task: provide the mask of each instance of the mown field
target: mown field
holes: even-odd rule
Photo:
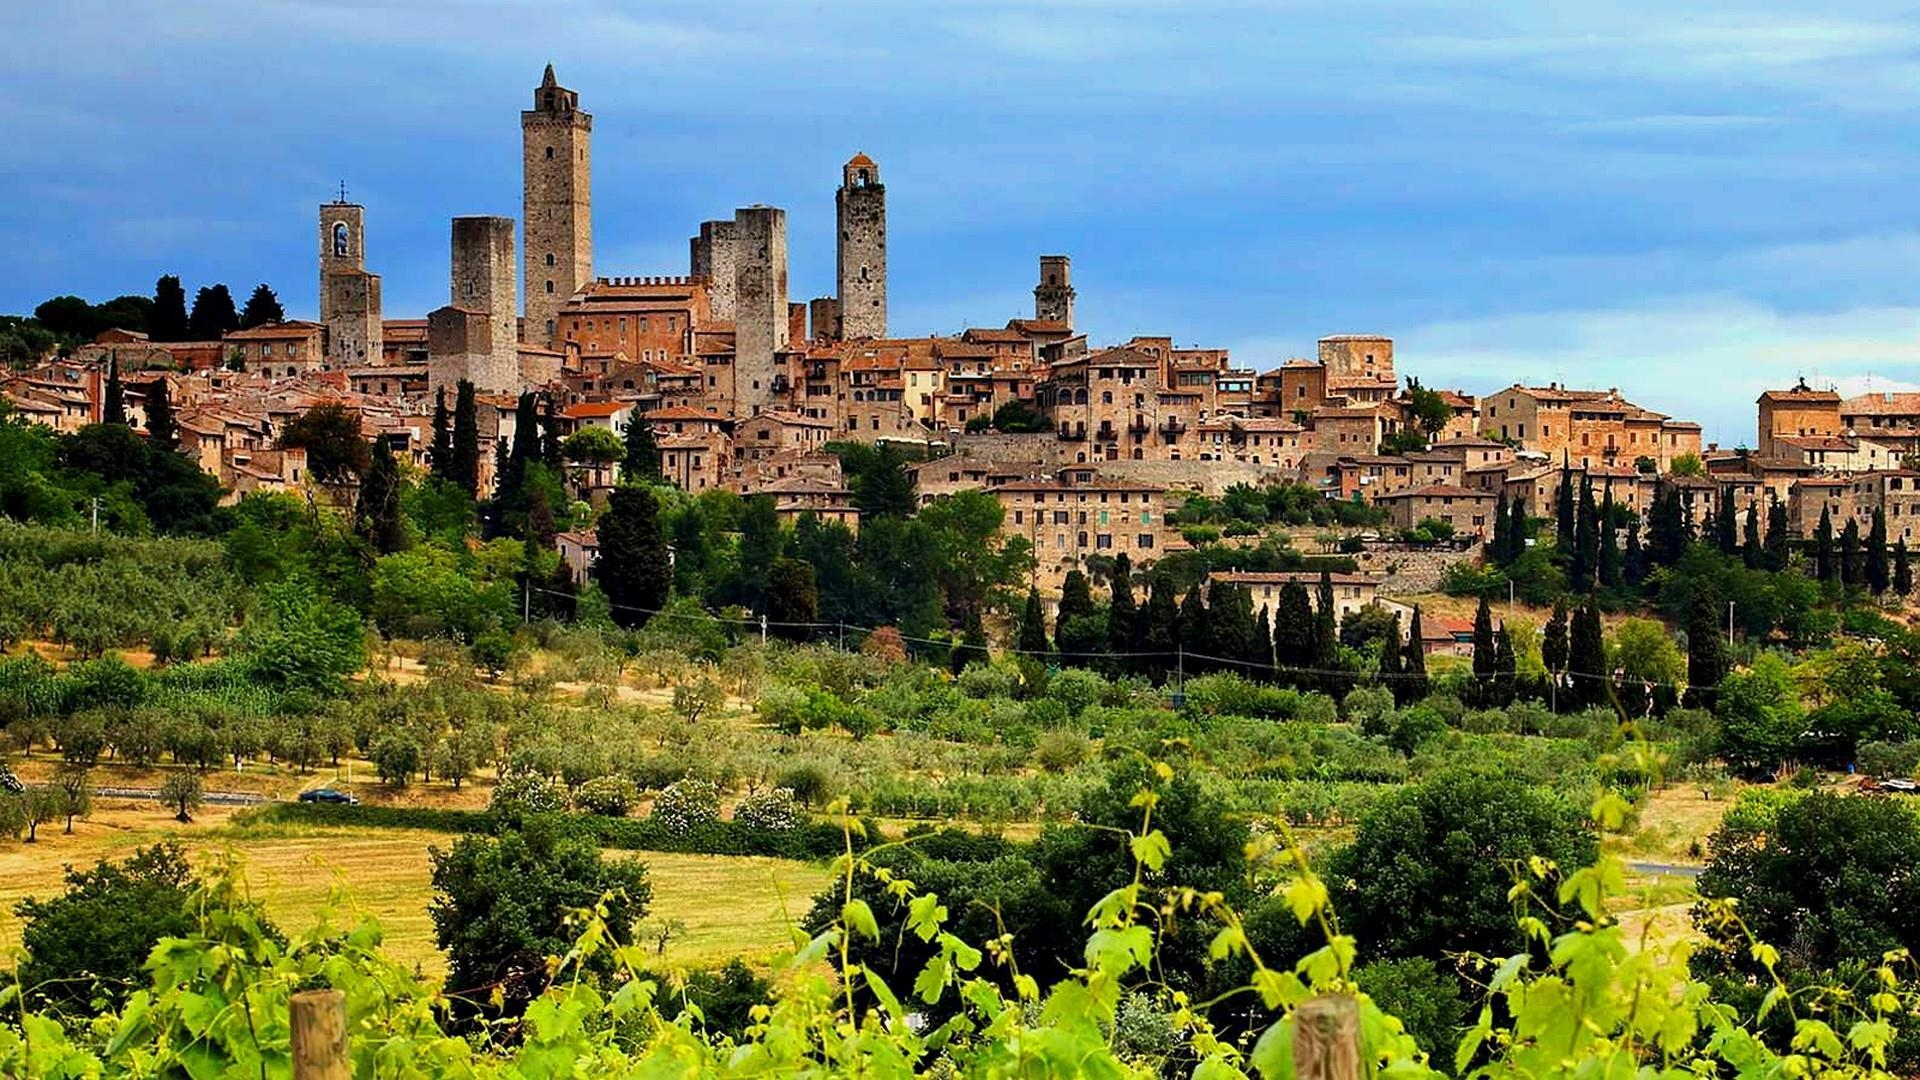
[[[427,907],[431,897],[429,846],[452,844],[452,835],[413,830],[272,828],[234,824],[234,808],[206,807],[191,825],[175,824],[155,802],[103,801],[90,819],[77,821],[70,837],[58,825],[43,827],[38,842],[0,845],[0,948],[18,946],[21,924],[13,908],[25,896],[53,896],[61,890],[63,866],[123,857],[137,847],[173,838],[185,846],[195,866],[204,870],[229,851],[241,862],[248,887],[282,927],[308,927],[331,905],[335,924],[348,924],[364,914],[376,917],[385,929],[388,953],[434,976],[444,971],[444,960],[434,947]],[[789,943],[789,931],[830,876],[825,866],[770,858],[615,852],[610,857],[639,859],[648,865],[654,896],[649,919],[681,922],[657,961],[668,966],[715,967],[737,955],[760,961]]]

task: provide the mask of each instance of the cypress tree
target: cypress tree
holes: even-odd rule
[[[216,341],[239,328],[239,318],[233,298],[226,285],[222,283],[200,288],[197,293],[188,319],[190,336],[196,341]]]
[[[1488,557],[1495,565],[1506,566],[1512,561],[1511,546],[1509,535],[1509,503],[1504,487],[1499,494],[1493,524],[1493,534],[1489,543]]]
[[[1392,692],[1397,705],[1404,706],[1402,699],[1404,688],[1402,684],[1404,646],[1402,642],[1399,617],[1396,612],[1393,617],[1391,634],[1382,645],[1376,668],[1376,676],[1380,684]]]
[[[1517,662],[1510,631],[1504,623],[1496,635],[1492,688],[1494,705],[1503,708],[1512,705],[1516,697],[1517,679]]]
[[[608,508],[599,519],[596,530],[599,553],[592,572],[609,602],[614,622],[626,629],[642,627],[655,611],[664,608],[671,586],[671,569],[664,532],[659,520],[657,500],[648,488],[619,487],[610,492]],[[470,396],[470,386],[463,381],[464,392]]]
[[[1835,556],[1835,538],[1829,508],[1823,506],[1815,535],[1815,554],[1816,576],[1821,582],[1830,582],[1838,578],[1838,568]]]
[[[543,487],[534,487],[529,496],[524,540],[529,546],[545,550],[553,548],[559,529],[546,491]]]
[[[1275,665],[1283,683],[1305,689],[1312,683],[1302,675],[1302,670],[1312,666],[1314,653],[1314,615],[1306,588],[1301,582],[1290,580],[1283,584],[1275,612],[1273,625]]]
[[[103,394],[101,423],[128,426],[128,419],[126,411],[124,387],[120,375],[117,360],[110,360],[108,375]]]
[[[479,493],[480,452],[478,442],[476,390],[472,382],[462,379],[457,384],[456,403],[453,414],[452,444],[449,479],[476,499]]]
[[[1574,613],[1569,634],[1568,687],[1571,704],[1577,709],[1605,704],[1609,697],[1610,674],[1607,668],[1602,623],[1593,599],[1589,597],[1586,604]]]
[[[628,425],[625,441],[625,455],[621,467],[622,477],[628,482],[653,482],[661,477],[661,457],[650,422],[636,416]]]
[[[1120,670],[1136,670],[1137,657],[1123,655],[1137,651],[1139,612],[1133,593],[1130,558],[1123,552],[1116,557],[1113,569],[1107,627],[1108,651],[1113,654],[1115,667]]]
[[[1219,655],[1215,647],[1203,594],[1205,581],[1196,582],[1178,608],[1178,640],[1187,654],[1186,665],[1189,671],[1208,671],[1214,663],[1211,659],[1196,660],[1193,654],[1211,657]]]
[[[1430,688],[1426,670],[1421,608],[1416,604],[1411,617],[1408,636],[1400,668],[1402,675],[1400,682],[1405,694],[1395,696],[1402,704],[1410,704],[1424,699],[1428,694]]]
[[[1785,570],[1789,563],[1788,517],[1785,504],[1776,499],[1769,505],[1765,538],[1763,542],[1764,553],[1763,564],[1766,569],[1773,572]]]
[[[1030,588],[1020,624],[1016,646],[1021,653],[1045,660],[1052,651],[1047,632],[1043,606],[1036,588]]]
[[[1542,644],[1542,656],[1543,664],[1551,676],[1565,672],[1569,657],[1569,613],[1564,599],[1556,599],[1550,617],[1543,631]]]
[[[1215,665],[1222,670],[1233,671],[1246,677],[1255,677],[1260,673],[1249,669],[1256,650],[1256,629],[1252,613],[1250,593],[1240,587],[1216,579],[1209,585],[1207,595],[1207,615],[1213,655],[1219,658]]]
[[[161,452],[172,453],[178,448],[178,431],[171,405],[169,380],[163,376],[149,383],[146,406],[146,417],[149,446]]]
[[[154,296],[154,307],[149,317],[149,339],[156,343],[185,341],[190,330],[184,288],[176,275],[164,275],[156,281]]]
[[[814,567],[805,561],[784,557],[775,558],[769,569],[766,605],[770,631],[790,641],[801,642],[811,637],[818,614],[818,591]]]
[[[1644,581],[1648,571],[1647,556],[1646,551],[1641,542],[1639,520],[1636,518],[1629,521],[1627,528],[1625,551],[1623,559],[1623,577],[1628,584],[1637,586]]]
[[[1720,635],[1720,606],[1712,595],[1698,588],[1692,598],[1687,627],[1688,643],[1688,685],[1684,701],[1690,707],[1710,709],[1714,706],[1717,688],[1729,669],[1725,647]]]
[[[1839,548],[1838,568],[1840,583],[1850,586],[1862,584],[1863,572],[1861,553],[1861,538],[1856,518],[1849,517],[1841,533]]]
[[[409,542],[401,510],[402,485],[397,462],[385,437],[377,437],[372,440],[370,465],[360,479],[356,510],[356,520],[362,535],[377,552],[383,555],[405,550]]]
[[[1509,565],[1525,555],[1529,525],[1524,500],[1517,497],[1509,503],[1509,512],[1510,518],[1507,531],[1508,557]]]
[[[1473,681],[1472,704],[1483,708],[1495,703],[1493,679],[1496,672],[1496,646],[1490,608],[1487,597],[1481,596],[1473,621],[1473,644],[1472,667]]]
[[[1274,675],[1273,639],[1269,609],[1266,605],[1261,605],[1255,624],[1255,654],[1250,657],[1250,661],[1256,665],[1255,675],[1263,681],[1272,679]]]
[[[1147,604],[1142,611],[1141,623],[1143,628],[1139,649],[1144,669],[1158,681],[1173,667],[1181,644],[1178,609],[1171,577],[1163,571],[1154,574],[1149,588]]]
[[[977,607],[969,607],[965,616],[965,624],[961,640],[951,652],[949,658],[949,668],[955,675],[960,674],[972,663],[988,663],[990,659],[987,642]]]
[[[544,441],[530,448],[538,458],[557,474],[564,468],[563,441],[556,403],[552,394],[542,394],[539,430],[544,434]]]
[[[1892,589],[1899,595],[1904,597],[1910,594],[1913,588],[1913,579],[1908,548],[1903,537],[1895,541],[1893,555]]]
[[[451,417],[446,402],[444,385],[436,391],[436,402],[432,425],[432,441],[429,453],[430,472],[433,477],[443,480],[451,480],[453,455],[452,448]]]
[[[1737,534],[1738,521],[1734,504],[1732,486],[1728,484],[1721,487],[1719,497],[1719,503],[1715,518],[1717,546],[1723,555],[1731,556],[1739,553]]]
[[[1323,569],[1317,591],[1313,624],[1313,664],[1316,681],[1322,691],[1338,701],[1345,695],[1348,681],[1341,669],[1335,595],[1329,571]]]
[[[1616,588],[1622,584],[1624,578],[1623,561],[1614,524],[1616,515],[1610,492],[1605,497],[1600,511],[1598,535],[1597,576],[1601,587]]]
[[[1566,457],[1563,453],[1562,474],[1556,498],[1556,542],[1564,549],[1571,549],[1577,524],[1575,494],[1571,471]]]
[[[1873,510],[1864,556],[1864,580],[1875,597],[1884,594],[1890,583],[1890,571],[1886,520],[1883,508],[1877,507]]]
[[[265,283],[260,283],[252,292],[239,318],[240,329],[249,329],[272,323],[286,322],[285,312],[274,291]]]
[[[1076,568],[1065,576],[1055,627],[1055,643],[1064,666],[1092,667],[1099,661],[1098,654],[1104,651],[1106,628],[1091,595],[1091,584],[1087,574]]]
[[[513,439],[509,442],[505,437],[496,439],[496,460],[494,498],[500,518],[520,508],[527,467],[538,459],[541,444],[536,397],[532,392],[522,392],[516,403]]]
[[[1759,522],[1758,503],[1757,499],[1749,505],[1745,516],[1741,552],[1743,563],[1748,569],[1760,569],[1764,563],[1764,555]]]

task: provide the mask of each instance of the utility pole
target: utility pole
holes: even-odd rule
[[[1730,600],[1728,604],[1727,642],[1730,651],[1734,643],[1734,618],[1735,602]]]
[[[762,613],[759,617],[760,642],[763,647],[767,644],[767,632],[768,622],[766,614]]]
[[[532,587],[530,574],[523,583],[523,625],[530,623],[530,607]]]
[[[97,537],[100,501],[99,497],[93,497],[90,501],[90,535]]]

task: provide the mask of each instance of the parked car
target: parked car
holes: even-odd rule
[[[351,805],[357,805],[359,801],[356,797],[349,793],[329,788],[321,788],[301,792],[298,797],[298,801],[305,803],[321,803]]]

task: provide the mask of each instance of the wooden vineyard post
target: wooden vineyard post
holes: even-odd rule
[[[351,1080],[352,1072],[347,1043],[344,995],[340,990],[311,990],[293,994],[290,999],[291,1054],[294,1080]]]
[[[1362,1073],[1357,1000],[1340,994],[1314,998],[1300,1005],[1294,1016],[1293,1062],[1296,1080],[1360,1080]]]

